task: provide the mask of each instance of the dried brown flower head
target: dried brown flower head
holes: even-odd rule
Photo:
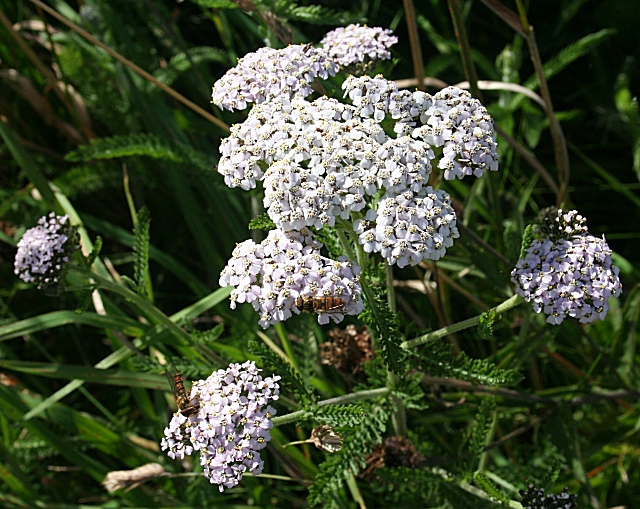
[[[363,363],[369,360],[373,357],[373,352],[371,344],[371,337],[369,332],[365,327],[357,328],[353,325],[349,325],[344,329],[333,328],[329,333],[330,341],[320,344],[320,350],[321,362],[326,365],[333,365],[337,369],[343,373],[353,375],[358,373]]]
[[[395,436],[385,438],[381,444],[376,445],[375,450],[366,458],[366,467],[359,475],[364,478],[370,480],[376,476],[375,472],[378,468],[389,467],[400,467],[417,468],[422,464],[424,460],[423,456],[419,453],[408,438]]]

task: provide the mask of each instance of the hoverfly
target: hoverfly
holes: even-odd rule
[[[179,412],[186,417],[190,417],[196,414],[199,409],[199,405],[191,403],[185,389],[183,379],[172,362],[165,372],[178,408]]]
[[[296,298],[294,305],[300,312],[308,312],[317,314],[324,313],[343,313],[346,305],[346,301],[343,298],[334,296],[310,297],[311,296],[301,297],[302,296]]]

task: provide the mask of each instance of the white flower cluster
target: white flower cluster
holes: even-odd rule
[[[196,451],[200,451],[200,462],[204,469],[204,475],[214,484],[218,484],[221,492],[238,484],[245,472],[249,471],[256,475],[262,472],[264,464],[258,451],[264,448],[271,437],[269,430],[273,427],[271,419],[277,412],[268,403],[279,398],[279,376],[262,378],[254,362],[247,361],[243,364],[230,364],[226,370],[220,369],[205,380],[196,381],[191,387],[190,403],[198,408],[198,413],[187,418],[180,412],[175,413],[169,425],[164,431],[161,447],[173,459],[182,459]]]
[[[450,203],[450,197],[443,190],[434,190],[430,186],[423,189],[425,197],[418,197],[409,191],[383,200],[379,203],[377,213],[371,209],[365,218],[356,221],[355,230],[359,235],[359,242],[363,245],[366,252],[378,252],[392,264],[396,263],[400,268],[410,265],[416,265],[425,259],[438,260],[445,254],[447,248],[453,246],[453,239],[459,237],[455,213]]]
[[[557,227],[553,229],[554,240],[550,239],[534,240],[528,248],[524,259],[520,259],[511,274],[517,293],[533,304],[534,311],[548,314],[547,323],[560,324],[567,317],[577,318],[582,324],[605,318],[609,308],[608,302],[609,296],[618,297],[622,290],[618,267],[612,265],[611,256],[612,252],[605,240],[594,237],[588,233],[583,217],[572,211],[565,215],[559,209],[555,223]]]
[[[330,75],[335,75],[338,69],[337,64],[327,57],[326,52],[309,45],[291,45],[284,49],[262,48],[239,59],[237,64],[215,83],[212,94],[212,102],[222,108],[244,110],[250,102],[257,104],[280,97],[297,98],[304,98],[312,93],[311,83],[318,77],[325,79]]]
[[[422,259],[439,259],[458,236],[455,214],[446,193],[434,190],[427,185],[434,153],[433,147],[444,146],[442,161],[446,161],[446,176],[482,175],[484,168],[497,169],[496,147],[491,119],[481,105],[462,90],[450,88],[432,96],[423,92],[399,91],[394,83],[380,77],[350,77],[342,85],[352,102],[351,106],[323,97],[312,102],[284,97],[254,107],[245,122],[233,126],[231,136],[223,140],[220,149],[222,155],[218,168],[230,187],[255,188],[257,180],[262,180],[265,188],[264,204],[270,217],[280,230],[287,231],[310,227],[334,226],[337,218],[350,219],[355,212],[369,220],[356,224],[361,241],[368,250],[382,253],[387,260],[400,266],[419,263]],[[380,124],[388,117],[395,121],[395,139],[386,134]],[[377,214],[373,207],[374,197],[379,199]],[[376,219],[375,232],[370,222]]]
[[[258,244],[248,240],[238,245],[220,276],[220,285],[236,287],[231,294],[231,308],[235,309],[237,303],[248,302],[261,314],[259,323],[263,328],[288,319],[293,313],[300,314],[302,299],[337,299],[340,304],[336,309],[318,310],[318,320],[320,324],[328,324],[331,317],[337,324],[348,314],[358,314],[364,309],[359,281],[360,266],[347,260],[334,261],[319,254],[322,244],[314,240],[306,228],[299,232],[283,232],[279,230],[272,230],[264,241]]]
[[[78,248],[77,234],[75,229],[68,222],[68,216],[56,216],[53,212],[46,216],[41,217],[38,222],[38,226],[27,230],[17,245],[17,251],[14,264],[14,273],[27,283],[36,282],[39,289],[49,287],[58,284],[63,273],[72,251]]]
[[[388,59],[392,57],[388,48],[397,43],[398,39],[391,30],[378,27],[370,27],[353,24],[346,27],[340,27],[327,33],[321,42],[324,50],[328,53],[329,57],[341,66],[347,66],[367,61]]]

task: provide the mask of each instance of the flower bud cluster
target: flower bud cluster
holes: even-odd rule
[[[243,110],[251,103],[258,104],[278,97],[303,98],[312,93],[311,83],[318,77],[325,79],[330,75],[335,75],[338,69],[337,64],[321,49],[317,49],[310,45],[291,45],[284,49],[262,48],[239,59],[237,64],[215,83],[212,94],[212,102],[222,108]]]
[[[544,220],[545,225],[542,229],[550,240],[554,242],[559,240],[570,239],[576,236],[584,235],[588,234],[588,229],[586,226],[586,218],[578,214],[574,209],[565,214],[554,209],[550,213],[550,217],[545,217]]]
[[[577,495],[568,493],[568,488],[565,487],[559,495],[551,494],[546,494],[544,489],[538,489],[531,483],[527,490],[520,490],[520,494],[522,498],[521,503],[524,509],[577,509]]]
[[[517,293],[533,304],[534,311],[548,314],[547,323],[560,324],[568,316],[578,319],[582,323],[588,323],[598,319],[604,319],[609,309],[608,300],[611,296],[618,297],[622,289],[619,277],[619,268],[612,265],[611,256],[612,252],[605,240],[594,237],[588,233],[583,218],[574,211],[564,214],[559,210],[554,224],[559,224],[566,238],[559,237],[556,227],[556,240],[546,239],[534,240],[526,251],[525,258],[519,260],[511,274]]]
[[[57,285],[64,272],[65,266],[72,252],[79,247],[76,228],[69,224],[67,215],[63,216],[56,216],[53,212],[46,216],[41,217],[38,222],[38,226],[27,230],[17,245],[17,252],[14,264],[14,273],[25,282],[29,283],[36,282],[39,289],[50,287]]]
[[[328,53],[329,57],[341,66],[347,66],[368,61],[390,59],[391,55],[388,48],[397,43],[398,39],[391,30],[378,27],[370,27],[353,24],[346,27],[340,27],[327,33],[321,42],[324,50]]]
[[[161,447],[173,459],[182,459],[196,451],[200,451],[200,462],[204,469],[204,475],[214,484],[218,484],[220,491],[237,485],[245,472],[261,474],[264,464],[258,451],[264,448],[271,437],[269,430],[273,427],[271,419],[277,411],[268,404],[279,397],[279,376],[262,378],[254,362],[247,361],[243,364],[230,364],[226,370],[220,369],[206,379],[195,382],[191,389],[190,402],[199,409],[196,414],[188,417],[179,412],[175,413],[169,425],[164,431]]]
[[[348,314],[358,314],[364,309],[359,281],[360,266],[345,259],[335,261],[320,255],[321,244],[313,239],[309,230],[305,228],[300,232],[272,230],[264,241],[258,244],[248,240],[238,245],[220,276],[220,286],[234,286],[231,297],[231,308],[235,309],[237,303],[248,302],[260,313],[259,324],[264,328],[288,319],[294,313],[299,314],[302,310],[300,305],[303,299],[315,299],[334,298],[341,304],[334,309],[317,310],[319,324],[328,324],[331,317],[337,324]]]

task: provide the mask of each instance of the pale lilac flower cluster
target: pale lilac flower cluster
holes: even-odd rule
[[[243,364],[230,364],[226,370],[220,369],[207,378],[193,383],[190,396],[191,404],[198,408],[198,413],[187,418],[180,412],[175,413],[169,425],[165,430],[161,445],[162,450],[168,450],[168,457],[182,459],[196,451],[200,451],[200,463],[204,468],[204,475],[214,484],[218,484],[221,492],[238,484],[246,471],[257,475],[262,472],[264,464],[258,451],[266,447],[271,438],[270,430],[273,426],[271,419],[277,412],[269,403],[279,398],[279,376],[262,378],[254,362],[247,361]]]
[[[270,231],[267,238],[259,244],[249,240],[237,245],[227,265],[220,275],[220,286],[235,286],[231,294],[231,308],[235,309],[237,303],[248,302],[260,313],[259,323],[263,328],[288,319],[293,313],[301,313],[300,299],[309,298],[338,297],[344,301],[344,305],[336,309],[318,313],[318,323],[327,324],[330,318],[338,323],[348,314],[359,314],[364,309],[359,280],[360,267],[353,262],[343,259],[335,261],[320,255],[322,244],[314,240],[309,230],[303,227],[302,232],[274,230]]]
[[[59,217],[52,212],[48,216],[44,216],[39,219],[37,226],[26,231],[17,245],[17,251],[14,264],[14,273],[27,283],[36,282],[39,289],[54,286],[58,284],[71,254],[78,246],[76,229],[69,224],[67,215]]]
[[[534,240],[528,248],[524,259],[520,259],[511,274],[517,293],[533,304],[534,310],[548,315],[547,322],[553,324],[560,324],[567,317],[577,318],[582,324],[605,318],[609,308],[608,302],[609,296],[618,297],[622,290],[618,267],[612,265],[611,256],[612,252],[604,238],[600,239],[588,234],[584,219],[574,211],[564,214],[559,210],[556,219],[550,223],[550,238]]]
[[[347,66],[368,61],[390,59],[391,55],[388,48],[397,43],[398,39],[391,30],[378,27],[369,27],[352,24],[346,27],[340,27],[327,33],[321,42],[323,48],[333,60],[341,66]]]
[[[212,102],[222,108],[243,110],[251,103],[259,104],[266,101],[270,101],[277,97],[304,98],[312,93],[311,83],[318,77],[324,79],[338,71],[338,65],[327,57],[326,52],[309,45],[291,45],[286,48],[278,49],[264,47],[239,59],[237,64],[215,83],[212,94]]]

